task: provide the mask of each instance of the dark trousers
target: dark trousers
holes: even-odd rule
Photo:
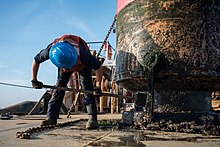
[[[56,119],[59,118],[59,114],[61,105],[62,104],[65,93],[65,91],[55,89],[52,94],[52,96],[49,102],[48,106],[47,117]],[[82,71],[79,72],[80,76],[81,86],[83,90],[93,90],[92,75],[92,69],[90,68],[85,67]],[[72,72],[66,71],[64,72],[60,70],[58,70],[58,77],[57,81],[56,86],[66,87],[71,75],[72,75]],[[83,101],[84,105],[94,104],[95,103],[95,99],[93,95],[89,94],[84,94],[84,96]]]

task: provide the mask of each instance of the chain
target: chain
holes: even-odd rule
[[[71,126],[77,123],[82,121],[86,121],[86,119],[80,119],[78,120],[65,122],[63,123],[58,123],[55,125],[41,126],[37,127],[29,128],[26,130],[21,132],[17,132],[16,134],[16,138],[25,139],[30,139],[32,134],[37,132],[41,132],[47,130],[56,129],[64,127]]]
[[[113,21],[111,26],[102,44],[100,48],[98,53],[97,54],[98,57],[100,55],[105,43],[106,43],[107,40],[111,32],[114,27],[115,23],[117,19],[117,15],[114,16],[114,21]]]

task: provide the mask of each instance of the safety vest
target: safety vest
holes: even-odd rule
[[[82,44],[85,48],[85,49],[89,51],[89,47],[87,45],[84,40],[77,36],[71,35],[64,35],[59,38],[57,38],[53,41],[52,45],[53,43],[53,45],[59,42],[67,42],[73,46],[75,46],[73,47],[77,50],[78,56],[78,60],[76,64],[72,67],[68,69],[61,68],[63,69],[60,70],[64,71],[68,71],[72,72],[76,71],[77,72],[81,70],[86,66],[82,64],[80,57],[80,44]]]

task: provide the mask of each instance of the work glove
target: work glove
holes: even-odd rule
[[[31,81],[32,83],[32,87],[38,89],[44,88],[43,87],[43,83],[37,80],[33,80]]]
[[[102,58],[100,57],[98,58],[102,65],[104,63],[105,59],[106,58]]]
[[[95,97],[99,97],[103,94],[102,93],[101,87],[94,87],[94,91],[93,94]]]

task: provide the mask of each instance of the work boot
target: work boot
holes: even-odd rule
[[[96,104],[90,104],[86,106],[88,115],[89,115],[89,119],[86,125],[86,129],[97,129],[99,127],[97,119],[97,109]]]
[[[57,124],[57,119],[50,118],[46,118],[46,120],[42,121],[40,125],[40,126],[44,126],[53,125]]]

